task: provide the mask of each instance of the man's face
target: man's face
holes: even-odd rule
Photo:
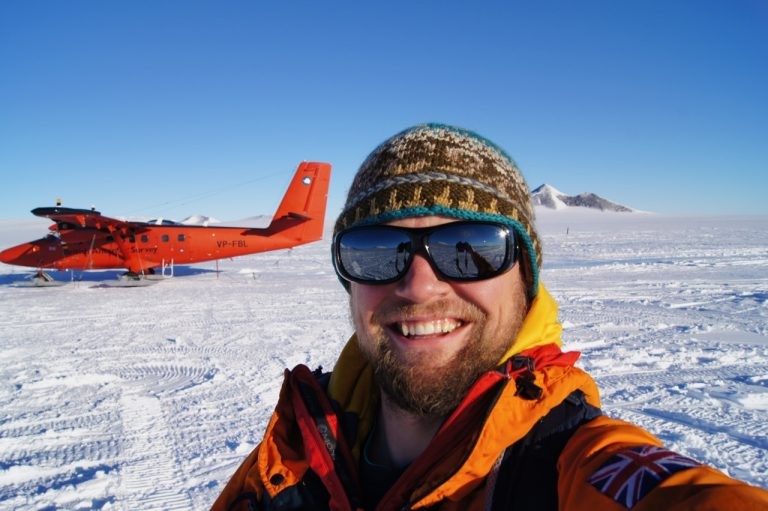
[[[397,282],[381,285],[351,284],[351,312],[361,349],[374,368],[378,383],[393,403],[404,410],[424,417],[442,417],[451,412],[459,403],[468,389],[481,374],[495,367],[516,336],[527,310],[525,288],[518,264],[505,273],[494,278],[472,282],[455,282],[438,278],[423,255],[417,254],[414,259],[408,273]],[[431,216],[409,218],[391,222],[391,225],[414,228],[433,226],[455,221],[444,217]]]

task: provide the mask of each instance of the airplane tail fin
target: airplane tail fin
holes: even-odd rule
[[[331,165],[327,163],[315,162],[301,162],[276,212],[268,229],[273,232],[289,236],[295,241],[302,243],[308,243],[322,238],[331,170]]]

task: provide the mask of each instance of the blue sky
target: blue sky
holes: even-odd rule
[[[496,142],[515,158],[532,188],[546,182],[569,194],[590,191],[635,208],[671,214],[768,214],[768,4],[764,0],[704,1],[433,2],[79,1],[5,0],[0,7],[0,218],[24,218],[33,207],[53,205],[58,196],[70,207],[95,207],[110,216],[162,216],[179,219],[195,213],[228,220],[273,212],[299,160],[330,161],[334,166],[328,215],[337,215],[357,166],[376,145],[401,129],[422,122],[443,122],[472,129]]]

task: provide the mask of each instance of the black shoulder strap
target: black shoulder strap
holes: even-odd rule
[[[555,407],[533,427],[525,437],[506,449],[495,479],[495,486],[492,490],[492,502],[486,509],[523,510],[558,510],[557,484],[558,480],[557,461],[564,447],[578,427],[600,415],[602,411],[586,402],[583,392],[576,390],[561,403]]]

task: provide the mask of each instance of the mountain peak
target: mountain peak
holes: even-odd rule
[[[192,215],[181,221],[180,223],[186,225],[198,225],[207,226],[210,224],[220,223],[220,221],[214,218],[209,217],[202,215]]]
[[[559,210],[567,208],[568,206],[560,197],[567,197],[567,196],[552,186],[545,183],[533,190],[531,193],[532,204],[535,206],[542,206],[551,209]]]
[[[613,202],[603,198],[593,193],[582,193],[576,196],[572,196],[562,193],[554,187],[548,184],[543,184],[530,192],[533,206],[541,206],[551,209],[560,210],[572,207],[579,207],[595,209],[602,211],[625,212],[630,212],[634,211],[633,209]]]

